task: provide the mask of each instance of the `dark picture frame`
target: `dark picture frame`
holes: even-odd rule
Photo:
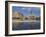
[[[5,36],[14,36],[25,35],[32,35],[41,34],[45,34],[45,3],[37,2],[30,2],[18,1],[5,1]],[[9,2],[13,3],[17,2],[15,3],[21,3],[32,4],[37,4],[35,5],[39,4],[37,5],[43,5],[43,32],[41,33],[42,32],[36,33],[32,33],[20,34],[9,34],[9,32],[8,27],[9,29],[8,22],[9,21],[8,17],[9,13],[8,15],[8,4]]]

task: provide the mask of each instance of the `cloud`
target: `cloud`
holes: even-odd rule
[[[26,8],[21,8],[24,9]]]

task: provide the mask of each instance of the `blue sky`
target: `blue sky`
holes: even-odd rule
[[[30,13],[33,12],[35,16],[40,16],[40,8],[38,7],[23,7],[17,6],[13,6],[12,9],[13,12],[19,12],[23,14],[24,16],[28,16],[32,14]]]

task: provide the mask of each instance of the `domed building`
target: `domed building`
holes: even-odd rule
[[[16,12],[12,14],[13,21],[14,20],[19,20],[17,21],[22,20],[23,20],[23,14],[19,12]]]

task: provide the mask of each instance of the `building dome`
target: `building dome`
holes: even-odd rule
[[[13,19],[18,20],[23,20],[23,14],[19,12],[17,12],[13,13],[13,17],[12,15]]]
[[[19,17],[23,16],[23,14],[19,12],[12,13],[12,16],[15,17]]]
[[[19,17],[23,16],[23,14],[19,12],[15,12],[15,17]]]

